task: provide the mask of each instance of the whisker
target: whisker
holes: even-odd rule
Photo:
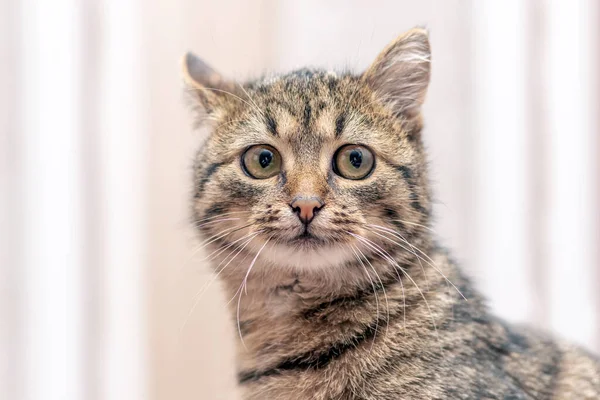
[[[429,290],[429,281],[424,267],[421,261],[421,257],[418,256],[414,250],[415,249],[407,249],[401,245],[397,244],[401,247],[406,250],[407,250],[413,254],[417,260],[420,266],[422,272],[425,279],[427,290],[428,292]],[[364,228],[368,230],[368,231],[382,237],[388,239],[385,236],[366,227]],[[376,227],[376,225],[367,224],[367,226]]]
[[[262,252],[265,247],[269,242],[271,240],[272,236],[266,240],[266,241],[261,248],[260,248],[249,267],[247,272],[244,278],[243,282],[245,289],[244,288],[246,295],[247,293],[247,280],[250,273],[261,252]]]
[[[245,239],[245,241],[244,242],[240,244],[225,257],[215,268],[219,268],[223,263],[227,262],[227,263],[223,268],[221,271],[227,267],[235,258],[239,252],[232,258],[228,261],[227,261],[230,256],[237,250],[241,248],[240,252],[244,250],[245,248],[249,243],[249,242],[261,233],[265,231],[261,230],[256,232],[254,232],[246,235],[241,239]]]
[[[374,283],[365,266],[362,261],[354,250],[352,246],[353,245],[349,245],[350,249],[354,252],[355,258],[359,261],[363,268],[372,286],[373,292],[376,302],[376,324],[373,337],[373,340],[371,344],[370,351],[371,351],[377,335],[380,314],[379,309],[379,301],[377,291]]]
[[[379,297],[373,280],[367,270],[365,265],[360,257],[357,252],[358,248],[354,247],[356,246],[348,245],[353,252],[358,261],[359,261],[371,283],[376,302],[376,324],[374,336],[371,345],[371,350],[374,344],[376,339],[376,335],[378,331],[379,323],[379,315],[380,317],[379,308]],[[375,273],[378,278],[382,288],[384,295],[386,303],[386,311],[387,315],[386,320],[386,331],[385,335],[387,335],[388,330],[389,326],[389,305],[385,289],[382,282],[374,268],[373,268],[371,264],[371,267]]]
[[[202,90],[210,90],[212,91],[224,93],[230,95],[235,98],[251,107],[255,107],[254,105],[246,101],[240,97],[228,91],[220,89],[214,88],[203,87]],[[186,89],[186,91],[192,92],[196,92],[198,90],[196,89]],[[260,109],[257,109],[258,111],[262,113]]]
[[[237,314],[236,312],[237,320],[237,326],[240,339],[245,349],[246,347],[241,330],[240,319],[240,307],[242,296],[242,291],[241,289],[243,286],[244,290],[243,290],[247,295],[247,280],[249,275],[259,256],[263,250],[269,242],[272,236],[267,239],[263,245],[259,250],[252,261],[244,278],[240,287],[238,300],[237,307]]]
[[[386,221],[399,222],[403,224],[414,226],[421,228],[435,234],[437,234],[437,232],[432,228],[426,225],[425,225],[415,222],[399,219],[392,219],[386,218],[379,214],[371,213],[365,213],[365,216],[369,217],[382,219]]]
[[[254,232],[250,232],[252,233],[247,234],[225,246],[223,246],[212,252],[212,253],[205,257],[204,261],[209,261],[217,257],[225,251],[240,241],[246,239],[254,234]],[[262,232],[264,232],[262,230],[255,233]]]
[[[236,226],[228,228],[227,228],[212,236],[208,238],[204,241],[201,243],[200,248],[203,248],[210,244],[227,236],[230,234],[246,228],[252,226],[252,222],[242,226]]]
[[[224,219],[220,219],[203,223],[199,224],[195,224],[193,225],[197,228],[199,228],[203,226],[210,225],[216,223],[228,221],[233,221],[242,219],[240,218],[222,218]]]
[[[227,228],[212,236],[205,240],[192,250],[192,254],[183,262],[181,266],[178,270],[178,274],[180,274],[186,266],[195,256],[198,252],[211,243],[215,241],[223,238],[235,232],[248,227],[252,225],[251,222],[250,224],[244,225],[240,227],[233,227]]]
[[[399,273],[395,268],[394,270],[398,278],[398,282],[400,283],[401,287],[403,302],[403,329],[406,334],[406,295],[402,279]],[[368,239],[361,236],[361,235],[350,233],[352,232],[347,232],[356,238],[360,240],[365,239],[363,240],[368,240]],[[372,246],[367,242],[364,243],[370,246]]]
[[[417,247],[409,243],[408,240],[398,233],[388,228],[380,227],[376,225],[371,226],[377,227],[381,230],[382,229],[388,232],[402,240],[408,245],[415,249],[425,256],[428,260],[419,257],[424,261],[443,277],[448,284],[450,284],[465,301],[469,301],[462,293],[454,284],[453,282],[449,280],[446,276],[439,268],[433,260],[425,253]],[[405,248],[404,246],[389,238],[381,235],[379,235],[391,242],[396,244],[403,248]],[[370,231],[373,233],[377,234],[377,232]]]
[[[266,116],[264,113],[252,98],[243,86],[243,85],[238,82],[237,83],[241,90],[245,93],[249,100],[254,106],[254,107],[263,117],[267,117]]]
[[[375,274],[382,288],[383,293],[386,304],[387,315],[386,320],[387,318],[386,331],[386,336],[389,328],[390,315],[389,314],[389,306],[388,297],[386,292],[385,287],[379,275],[376,270],[372,264],[364,254],[358,247],[354,246],[355,250],[360,254],[371,268]]]
[[[411,225],[423,228],[423,229],[427,230],[432,233],[437,233],[435,230],[425,225],[409,221],[407,221],[399,219],[394,219],[396,220],[391,220],[393,221],[400,222],[404,224]]]
[[[239,210],[241,211],[232,211],[209,217],[204,218],[197,220],[194,221],[195,224],[210,220],[211,220],[233,214],[247,213],[251,213],[251,211],[246,211],[248,210],[243,211]]]
[[[226,121],[223,122],[215,126],[214,130],[223,129],[230,126],[237,124],[244,120],[243,118],[237,118],[239,119],[234,119]]]
[[[193,299],[194,303],[192,307],[188,313],[180,329],[180,333],[183,331],[189,320],[199,303],[201,296],[219,276],[227,267],[245,248],[256,236],[263,231],[255,232],[252,237],[232,251],[232,253],[239,249],[239,250],[227,264],[221,269],[204,285],[200,289],[196,294]],[[228,255],[215,269],[216,269],[229,257]]]
[[[385,258],[390,262],[404,274],[407,276],[407,277],[413,284],[423,299],[429,312],[435,332],[439,343],[439,334],[431,308],[426,298],[418,285],[405,269],[400,266],[384,249],[381,249],[386,256]],[[368,239],[361,236],[353,234],[354,236],[367,242],[371,242],[375,246],[381,248],[379,246]]]

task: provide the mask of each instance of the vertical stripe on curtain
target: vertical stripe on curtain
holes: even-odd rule
[[[515,321],[528,322],[533,318],[535,293],[531,284],[530,256],[531,246],[528,228],[528,216],[529,193],[527,189],[531,184],[528,166],[527,107],[526,76],[528,61],[527,35],[527,5],[519,0],[510,0],[500,2],[473,2],[473,110],[474,168],[471,172],[475,182],[474,192],[476,209],[476,217],[472,227],[476,233],[473,245],[475,252],[473,262],[480,287],[498,313]]]
[[[136,0],[105,0],[101,13],[102,42],[100,46],[99,118],[98,159],[101,175],[99,185],[101,203],[99,207],[103,218],[101,230],[102,277],[101,300],[102,352],[100,362],[101,399],[147,399],[146,374],[146,360],[147,338],[145,281],[147,257],[147,177],[149,140],[145,125],[148,97],[146,66],[142,63],[144,46],[142,12],[144,2]]]
[[[181,286],[172,289],[177,269],[189,255],[190,240],[179,226],[186,224],[188,175],[184,168],[196,139],[185,130],[188,123],[177,76],[177,56],[184,50],[195,49],[209,61],[239,75],[269,67],[285,69],[309,63],[363,68],[394,35],[415,24],[429,23],[434,50],[434,74],[426,112],[429,139],[442,230],[499,315],[513,321],[533,323],[600,352],[600,116],[600,5],[596,0],[470,2],[402,1],[375,8],[366,3],[308,1],[293,5],[267,1],[211,3],[188,0],[144,3],[139,0],[103,0],[96,2],[24,0],[0,2],[0,262],[0,399],[84,399],[88,400],[169,398],[174,393],[194,399],[207,393],[233,397],[234,370],[231,338],[227,336],[227,317],[216,298],[203,298],[195,317],[197,331],[188,330],[176,351],[177,315],[185,315],[191,306]],[[152,357],[147,357],[148,329],[154,346]],[[149,269],[157,284],[147,291]],[[197,292],[197,282],[189,281],[188,294]],[[155,373],[154,386],[148,386],[148,373]],[[206,365],[207,358],[223,363]]]
[[[545,245],[548,263],[546,273],[539,278],[549,280],[549,303],[550,315],[549,326],[569,338],[597,350],[600,319],[598,310],[600,282],[596,279],[600,263],[598,257],[598,190],[600,182],[596,161],[598,157],[598,75],[599,67],[598,60],[600,41],[598,34],[598,3],[593,0],[577,0],[570,2],[552,1],[547,4],[543,46],[544,56],[543,60],[545,85],[544,102],[544,116],[547,121],[548,154],[545,159],[547,206],[544,217]]]
[[[0,153],[1,280],[0,304],[0,399],[147,399],[146,378],[145,258],[146,186],[147,139],[144,134],[145,74],[139,63],[142,46],[140,11],[142,4],[134,0],[118,1],[108,0],[95,4],[67,0],[51,1],[0,2],[0,50],[2,54],[0,103],[2,107]]]
[[[20,29],[19,86],[21,93],[17,112],[22,130],[12,133],[17,135],[21,175],[15,188],[20,196],[18,206],[22,207],[17,223],[22,226],[19,247],[22,259],[23,294],[18,310],[23,322],[20,352],[24,361],[22,387],[24,399],[81,399],[83,392],[83,316],[85,312],[82,289],[83,267],[82,241],[85,224],[81,185],[85,178],[82,174],[81,143],[81,94],[80,90],[82,37],[79,16],[80,4],[73,0],[62,0],[55,2],[25,0],[20,5],[19,25]]]
[[[598,351],[600,329],[598,280],[600,265],[597,246],[599,236],[598,193],[600,182],[596,161],[598,157],[598,53],[600,42],[596,27],[598,23],[598,4],[590,0],[579,0],[567,3],[559,1],[525,3],[512,0],[500,2],[473,2],[474,135],[477,139],[475,169],[477,216],[473,237],[477,238],[475,266],[481,287],[496,312],[509,320],[533,324]]]
[[[18,130],[19,120],[17,113],[20,96],[18,81],[19,44],[17,38],[19,8],[17,2],[3,1],[0,5],[0,64],[0,398],[12,399],[21,398],[22,394],[20,380],[23,362],[20,357],[22,331],[21,324],[22,316],[18,308],[23,292],[22,287],[20,253],[18,249],[20,232],[18,200],[16,191],[19,169],[18,139],[14,133]]]

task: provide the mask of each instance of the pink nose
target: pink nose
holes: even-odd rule
[[[307,224],[311,222],[317,212],[323,207],[323,203],[319,200],[315,198],[305,198],[301,197],[294,200],[290,205],[301,221],[305,224]]]

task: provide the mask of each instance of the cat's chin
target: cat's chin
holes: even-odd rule
[[[295,247],[302,250],[307,250],[305,251],[311,250],[327,245],[327,242],[321,239],[309,232],[306,231],[294,238],[288,241],[289,246]]]
[[[325,244],[318,239],[308,237],[295,240],[289,244],[283,243],[279,243],[265,248],[260,257],[265,259],[278,266],[308,270],[314,270],[324,268],[329,268],[342,266],[346,263],[356,258],[348,247],[341,244]]]

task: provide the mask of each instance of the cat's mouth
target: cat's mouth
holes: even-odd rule
[[[308,245],[312,246],[325,244],[325,241],[311,233],[307,228],[302,233],[290,240],[290,243],[296,245]]]

